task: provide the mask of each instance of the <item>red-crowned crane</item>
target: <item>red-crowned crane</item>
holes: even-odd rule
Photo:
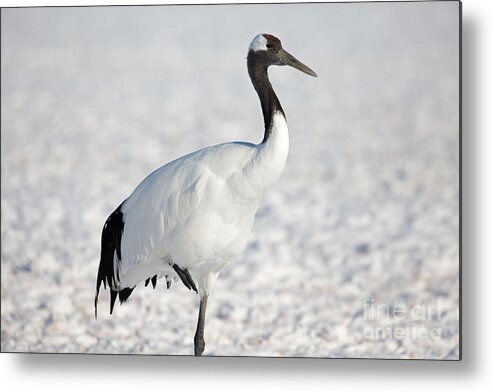
[[[204,326],[207,301],[221,269],[232,262],[243,253],[263,194],[279,177],[285,166],[289,147],[288,129],[284,112],[268,78],[268,67],[272,65],[288,65],[316,78],[316,73],[284,50],[279,39],[269,34],[258,34],[250,44],[247,59],[248,73],[260,100],[265,128],[262,143],[231,142],[202,149],[168,163],[153,172],[142,181],[133,192],[108,218],[103,227],[101,243],[101,256],[96,285],[95,310],[97,317],[97,302],[101,283],[110,287],[110,315],[118,295],[121,304],[126,301],[136,286],[144,280],[146,287],[150,280],[155,288],[158,279],[165,278],[168,289],[173,280],[180,279],[186,287],[198,293],[200,297],[198,321],[194,338],[194,352],[196,356],[202,355],[205,346],[204,337]]]

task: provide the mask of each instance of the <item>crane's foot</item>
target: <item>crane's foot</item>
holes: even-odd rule
[[[198,335],[196,334],[194,338],[194,355],[197,356],[202,356],[202,354],[205,348],[205,342],[203,336]]]

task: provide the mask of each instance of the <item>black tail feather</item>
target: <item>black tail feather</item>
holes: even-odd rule
[[[128,298],[133,290],[133,288],[125,288],[119,292],[114,289],[118,286],[119,274],[118,267],[114,264],[115,254],[119,262],[121,261],[121,241],[124,229],[123,214],[121,210],[124,201],[107,219],[103,228],[101,240],[101,255],[96,284],[95,307],[95,317],[97,317],[97,311],[98,297],[101,285],[106,289],[107,284],[110,289],[110,314],[112,314],[117,294],[121,303],[125,302]]]
[[[151,280],[153,288],[154,289],[156,288],[157,280],[157,275],[154,275]]]
[[[110,306],[110,314],[112,314],[114,306],[115,301],[117,297],[118,292],[112,289],[110,289],[110,297],[111,301]]]
[[[120,291],[119,292],[119,296],[120,304],[123,304],[128,298],[131,294],[135,287],[135,286],[132,288],[126,288]]]

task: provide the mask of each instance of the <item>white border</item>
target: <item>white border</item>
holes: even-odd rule
[[[276,391],[344,390],[371,391],[393,390],[414,392],[423,390],[450,391],[488,390],[493,384],[491,367],[493,327],[492,319],[493,279],[493,256],[491,244],[493,240],[493,128],[491,111],[493,107],[492,60],[493,29],[491,0],[463,0],[463,258],[463,362],[287,359],[223,358],[130,357],[124,356],[50,355],[0,354],[0,381],[3,390],[94,391],[110,390],[155,391],[177,391],[200,390],[212,388],[216,391],[249,390],[261,388]],[[0,6],[127,4],[161,4],[174,2],[160,1],[108,1],[0,0]],[[208,3],[202,0],[185,1],[179,3]],[[215,0],[215,4],[229,1]]]

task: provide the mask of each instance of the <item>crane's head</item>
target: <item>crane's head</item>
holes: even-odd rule
[[[248,56],[255,56],[255,60],[261,63],[267,67],[271,65],[276,65],[280,66],[287,65],[297,69],[311,76],[315,77],[319,76],[314,71],[283,49],[281,42],[277,37],[269,34],[258,34],[250,43]]]

